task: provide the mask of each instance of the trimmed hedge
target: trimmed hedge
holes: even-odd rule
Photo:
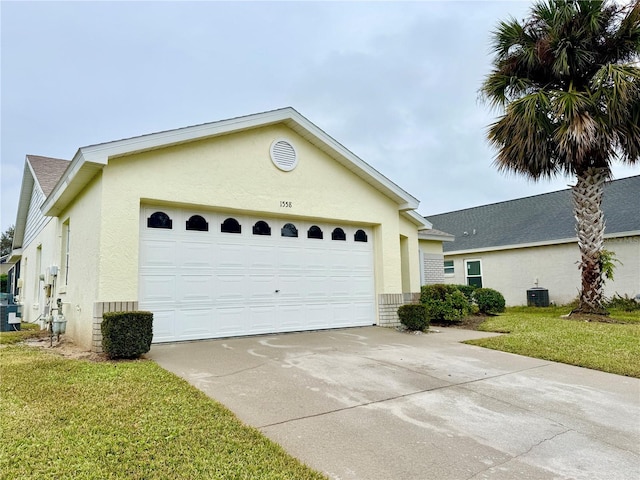
[[[456,285],[446,284],[435,284],[433,285],[426,285],[421,288],[421,294],[420,301],[427,309],[427,315],[430,320],[434,320],[440,322],[453,322],[461,319],[470,314],[472,309],[469,301],[465,295],[458,289]]]
[[[407,304],[399,307],[398,314],[400,321],[407,329],[412,330],[423,331],[429,328],[429,320],[427,316],[427,310],[425,306],[421,304]]]
[[[505,311],[505,299],[501,293],[491,288],[479,288],[473,291],[472,297],[478,308],[481,313],[490,314],[496,314]]]
[[[110,312],[104,313],[101,325],[102,339],[102,346],[103,350],[108,357],[112,359],[119,358],[137,358],[150,350],[151,343],[153,336],[153,313],[146,311],[133,311],[129,312]]]

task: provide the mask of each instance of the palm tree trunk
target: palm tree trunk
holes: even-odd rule
[[[602,314],[608,314],[603,305],[603,285],[600,255],[604,245],[604,234],[605,226],[602,208],[603,188],[609,172],[606,168],[588,168],[587,170],[578,174],[576,185],[572,187],[576,225],[576,231],[581,257],[580,265],[581,275],[581,285],[579,305],[572,313]]]

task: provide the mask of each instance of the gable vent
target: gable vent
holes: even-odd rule
[[[271,145],[270,152],[271,160],[280,170],[287,171],[291,171],[297,166],[298,160],[297,153],[293,145],[286,140],[282,139],[277,139]]]

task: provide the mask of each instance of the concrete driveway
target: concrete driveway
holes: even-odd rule
[[[259,429],[297,458],[334,479],[500,479],[599,479],[640,479],[640,380],[464,345],[460,341],[492,334],[454,329],[440,329],[439,333],[412,335],[378,327],[361,328],[204,341],[153,346],[148,356],[228,407],[243,421]]]

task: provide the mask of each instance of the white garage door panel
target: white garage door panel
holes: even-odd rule
[[[175,310],[162,310],[157,308],[153,310],[154,317],[153,318],[153,342],[172,341],[176,339],[174,330],[175,322]]]
[[[278,320],[277,308],[274,306],[260,306],[258,307],[250,307],[250,329],[249,333],[253,334],[268,333],[278,331],[277,318]]]
[[[168,240],[147,240],[145,243],[145,248],[141,250],[141,265],[148,268],[153,267],[160,267],[175,266],[176,254],[179,250],[176,241]]]
[[[140,287],[141,298],[143,298],[147,301],[157,304],[166,303],[174,303],[176,300],[176,275],[161,275],[154,273],[151,274],[143,275]]]
[[[214,276],[213,274],[207,275],[191,275],[185,274],[180,276],[179,289],[179,294],[178,299],[182,302],[204,302],[209,304],[213,304],[213,294],[214,292],[212,288]]]
[[[196,269],[210,269],[214,267],[214,260],[210,242],[198,242],[184,241],[179,245],[180,259],[180,263],[181,267],[187,269],[191,268]]]
[[[216,308],[214,313],[215,329],[219,337],[229,336],[246,335],[248,331],[248,313],[246,307],[225,307],[220,308]]]
[[[366,229],[369,243],[353,242],[356,227],[340,226],[348,236],[346,241],[331,241],[331,232],[338,225],[258,218],[249,216],[207,213],[167,207],[143,207],[141,211],[139,307],[154,312],[154,343],[161,342],[292,331],[367,325],[374,324],[375,306],[372,233]],[[147,228],[147,218],[156,211],[164,211],[172,220],[173,229]],[[189,231],[185,229],[186,221],[194,214],[203,216],[210,226],[208,231]],[[241,234],[222,233],[219,226],[232,215],[242,226]],[[253,235],[253,225],[259,220],[267,221],[271,228],[271,236]],[[284,223],[295,223],[299,237],[281,237],[280,232]],[[324,239],[309,239],[306,234],[311,225],[318,225],[323,231]]]
[[[276,277],[272,274],[261,275],[253,273],[247,277],[248,283],[248,300],[250,304],[274,303],[277,287]]]
[[[280,326],[283,331],[297,331],[306,329],[305,328],[304,318],[305,320],[305,314],[303,305],[299,303],[300,304],[288,305],[279,305],[279,312]]]
[[[213,329],[211,324],[213,319],[213,308],[194,309],[194,310],[184,308],[180,310],[180,321],[177,325],[181,329],[177,334],[178,338],[182,340],[203,338],[211,335]]]
[[[244,302],[246,295],[245,291],[246,287],[245,279],[246,275],[227,275],[221,274],[216,276],[214,287],[214,292],[215,300],[220,303],[232,304],[236,304],[239,302]]]

